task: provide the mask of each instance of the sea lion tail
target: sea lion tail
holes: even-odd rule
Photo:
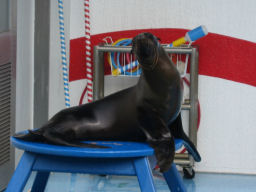
[[[72,147],[76,147],[95,148],[109,148],[111,147],[100,145],[99,145],[96,143],[89,143],[74,141],[67,141],[62,138],[46,133],[47,134],[46,138],[44,135],[43,137],[43,132],[41,129],[37,129],[35,130],[28,130],[23,132],[17,133],[16,132],[13,136],[14,138],[26,141],[35,142],[42,142],[57,145],[68,146]]]
[[[196,162],[200,162],[201,161],[201,157],[198,151],[193,143],[186,134],[183,129],[182,121],[181,116],[181,114],[178,115],[178,116],[169,126],[171,133],[175,138],[178,138],[183,140],[183,143],[188,152],[191,154]]]
[[[12,136],[15,138],[20,139],[26,141],[38,142],[43,141],[45,140],[42,134],[42,131],[38,129],[36,130],[29,130],[22,132],[16,133]]]

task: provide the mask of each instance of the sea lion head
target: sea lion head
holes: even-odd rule
[[[158,38],[153,35],[154,34],[148,33],[140,33],[140,34],[134,37],[132,41],[132,54],[133,52],[141,65],[143,69],[151,70],[155,69],[154,68],[157,64],[159,55],[159,51],[158,50],[160,46],[160,43],[158,42]]]

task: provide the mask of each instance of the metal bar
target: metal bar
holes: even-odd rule
[[[96,46],[98,51],[103,52],[131,52],[132,47],[130,46],[113,46],[106,45],[102,46]],[[185,54],[190,54],[192,53],[192,49],[190,48],[178,48],[164,47],[165,51],[168,53]]]
[[[0,74],[2,75],[11,74],[11,67],[7,67],[9,68],[5,68],[1,69],[0,67]],[[8,63],[9,65],[11,64],[9,63]]]
[[[1,111],[6,108],[9,108],[10,110],[10,101],[6,102],[5,103],[0,105],[0,111]]]
[[[182,159],[186,158],[189,158],[189,154],[187,153],[176,153],[175,156],[175,158],[179,159],[184,158]]]
[[[2,91],[2,87],[5,87],[7,85],[11,85],[11,78],[9,75],[8,79],[6,78],[7,79],[2,79],[0,76],[0,88]]]
[[[7,132],[6,133],[1,135],[1,138],[3,138],[0,142],[1,147],[3,150],[4,146],[5,145],[8,143],[8,145],[10,141],[9,138],[9,134],[11,133]],[[2,155],[1,151],[0,154]]]
[[[181,159],[174,159],[174,163],[178,165],[184,166],[188,166],[192,164],[191,163],[189,159],[185,160]]]
[[[9,67],[10,62],[6,62],[8,63],[0,64],[0,70],[10,69],[10,65]]]
[[[2,117],[6,115],[7,113],[9,116],[10,110],[9,108],[3,108],[5,109],[1,109],[1,113],[5,115],[2,116],[2,114],[0,117]]]
[[[3,85],[2,87],[2,84],[0,90],[0,94],[8,91],[8,92],[11,91],[11,85],[10,84],[7,84]]]
[[[1,101],[0,99],[0,109],[1,113],[0,116],[4,115],[3,110],[7,108],[8,107],[10,107],[10,96],[7,98],[5,98],[1,99],[0,97]]]
[[[183,154],[177,153],[176,152],[174,162],[179,165],[184,167],[188,166],[192,166],[194,163],[193,159],[191,159],[191,155],[190,155],[186,153]]]
[[[198,52],[196,48],[192,48],[191,60],[190,69],[190,100],[191,108],[189,112],[189,137],[196,147],[197,143],[197,131],[198,113]],[[190,158],[190,160],[192,163],[193,166],[194,164],[194,162],[192,158]]]
[[[4,99],[9,99],[10,95],[11,95],[10,91],[6,92],[8,91],[5,92],[0,95],[0,99],[6,100]]]
[[[9,151],[4,151],[6,152],[2,152],[1,154],[0,161],[1,166],[2,165],[6,162],[10,160],[9,153]]]
[[[0,95],[0,105],[5,104],[7,102],[12,102],[10,101],[11,95],[11,91],[9,91],[5,94],[7,95],[2,95],[4,94]]]
[[[181,109],[184,110],[190,110],[191,109],[191,105],[189,104],[182,104]]]
[[[5,81],[10,82],[11,76],[11,74],[9,73],[7,73],[3,75],[0,75],[0,80],[1,84],[4,83],[5,83],[7,82]]]
[[[94,101],[104,97],[104,69],[103,56],[103,52],[100,52],[99,46],[95,46],[94,49],[93,56],[94,60],[93,75],[93,99]]]
[[[2,121],[10,118],[10,113],[9,110],[7,114],[6,112],[5,114],[0,116],[0,123]],[[1,113],[2,115],[2,110]]]
[[[5,119],[5,120],[0,122],[0,127],[2,127],[6,125],[9,125],[10,124],[9,119]],[[1,132],[3,130],[0,130],[0,134]]]
[[[10,124],[6,124],[2,126],[1,125],[1,130],[0,134],[1,140],[0,141],[0,145],[2,148],[1,143],[3,142],[4,144],[3,139],[4,136],[8,141],[9,143],[10,137]],[[7,135],[7,139],[6,137]]]
[[[1,125],[0,129],[1,127],[0,135],[2,138],[2,135],[5,135],[3,134],[7,132],[9,134],[8,137],[8,141],[10,138],[9,139],[10,131],[10,124],[3,124],[5,125]],[[1,143],[2,141],[3,140],[0,141]]]

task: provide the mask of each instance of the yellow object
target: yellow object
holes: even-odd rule
[[[180,38],[172,42],[172,46],[175,47],[177,47],[181,45],[186,43],[186,41],[185,37],[181,37],[183,38]]]
[[[114,69],[116,70],[112,70],[112,75],[114,76],[118,76],[120,74],[120,70],[118,69]]]

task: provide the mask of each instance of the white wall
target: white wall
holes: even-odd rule
[[[256,8],[256,1],[252,0],[228,0],[224,1],[220,0],[211,1],[199,0],[189,1],[191,0],[162,0],[158,1],[150,0],[122,0],[124,1],[114,0],[103,1],[97,0],[91,0],[90,6],[91,18],[91,33],[95,34],[107,32],[135,29],[152,28],[180,28],[191,29],[203,24],[207,26],[209,32],[225,35],[251,41],[256,43],[256,22],[255,18]],[[224,172],[256,174],[256,150],[254,147],[256,144],[255,118],[256,112],[255,110],[256,102],[253,98],[256,93],[255,87],[231,81],[200,75],[199,80],[199,97],[201,105],[202,113],[201,125],[198,134],[198,148],[202,155],[202,162],[196,165],[196,170],[210,172]],[[71,1],[70,36],[73,39],[84,36],[83,0]],[[72,94],[74,99],[78,97],[83,89],[80,85],[86,82],[83,80],[71,82]],[[107,82],[107,90],[113,89],[112,83]]]
[[[197,0],[192,1],[186,0],[181,0],[177,1],[173,0],[161,0],[157,1],[149,0],[121,0],[123,1],[115,0],[102,1],[98,0],[90,1],[91,19],[91,33],[95,34],[114,31],[119,31],[133,29],[156,28],[179,28],[192,29],[202,24],[205,24],[210,32],[217,33],[256,42],[255,29],[256,20],[255,22],[256,1],[252,0],[246,0],[246,2],[242,0],[217,0],[213,1]],[[71,39],[83,36],[84,34],[84,29],[82,26],[84,25],[83,14],[83,0],[77,0],[71,2]]]

